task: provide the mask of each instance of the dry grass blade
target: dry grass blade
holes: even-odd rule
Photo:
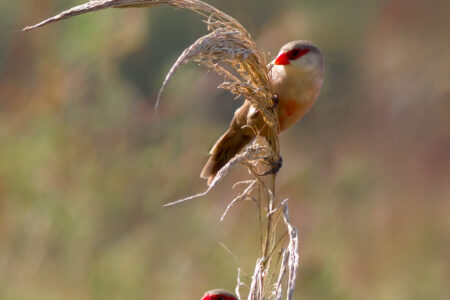
[[[233,206],[238,202],[244,200],[249,197],[254,190],[257,183],[257,182],[255,179],[242,193],[233,199],[227,207],[220,220],[223,221],[228,212],[231,208]]]
[[[279,273],[278,279],[276,284],[275,287],[274,295],[276,300],[281,300],[282,298],[283,293],[282,292],[282,280],[286,273],[288,261],[288,257],[286,249],[284,249],[282,255],[282,262]]]
[[[195,195],[189,196],[166,204],[163,206],[170,206],[204,196],[216,186],[227,174],[232,167],[237,164],[242,163],[249,164],[263,160],[263,158],[267,156],[267,153],[271,153],[271,149],[266,147],[262,147],[255,141],[252,145],[246,148],[244,152],[237,155],[226,164],[217,174],[214,179],[209,186],[204,192]]]
[[[288,292],[287,299],[290,300],[292,299],[299,265],[298,242],[298,233],[297,228],[293,227],[289,217],[289,213],[287,203],[283,207],[283,214],[284,220],[288,229],[290,239],[287,250],[288,252],[288,266],[289,270],[288,287]]]
[[[265,267],[264,269],[263,262],[264,258],[259,258],[256,263],[254,272],[252,278],[252,282],[250,287],[250,291],[248,296],[248,300],[263,299],[263,281],[264,273]]]
[[[103,9],[108,8],[146,7],[152,7],[167,4],[176,7],[190,9],[204,15],[215,15],[222,21],[226,21],[236,23],[244,31],[246,30],[232,17],[223,13],[212,6],[203,2],[195,0],[93,0],[84,4],[76,6],[34,25],[25,27],[22,31],[28,31],[42,26],[78,15]]]
[[[238,272],[237,281],[235,289],[235,294],[237,295],[238,299],[241,299],[240,291],[240,287],[245,285],[241,280],[242,272],[241,268],[238,268]]]
[[[226,80],[232,80],[236,82],[242,81],[234,75],[222,65],[229,64],[234,60],[239,60],[246,59],[253,54],[253,51],[243,44],[240,36],[240,32],[235,30],[231,31],[222,28],[218,28],[209,34],[198,39],[195,43],[185,50],[177,60],[167,75],[158,95],[158,103],[163,90],[173,75],[177,68],[189,62],[196,61],[208,67],[225,76]],[[236,94],[240,94],[237,88],[228,83],[222,86]],[[241,94],[245,92],[250,93],[252,92],[252,88],[248,86],[246,91],[241,91]]]

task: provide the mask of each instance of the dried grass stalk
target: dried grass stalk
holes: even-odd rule
[[[288,286],[288,292],[287,299],[292,299],[296,281],[299,264],[298,239],[298,231],[292,224],[289,217],[289,211],[286,203],[283,207],[283,214],[284,220],[288,229],[289,237],[289,241],[287,250],[288,256],[288,267],[289,271]]]
[[[255,269],[249,285],[244,284],[239,268],[236,292],[240,300],[240,286],[249,286],[248,300],[282,299],[283,281],[286,288],[286,299],[292,299],[299,261],[298,254],[298,232],[290,223],[286,201],[280,202],[275,198],[275,182],[276,174],[262,176],[279,157],[277,109],[273,109],[273,96],[270,88],[266,58],[257,48],[251,36],[237,20],[210,5],[198,0],[93,0],[60,13],[33,26],[25,27],[22,31],[28,31],[55,22],[78,15],[107,8],[152,7],[166,4],[178,8],[189,9],[205,17],[205,22],[210,33],[198,39],[181,54],[167,75],[158,96],[157,104],[164,88],[179,67],[190,62],[197,62],[224,76],[224,82],[218,87],[228,90],[233,94],[248,100],[264,117],[271,141],[270,146],[261,138],[255,139],[242,153],[237,155],[223,167],[205,192],[167,204],[168,206],[206,195],[228,172],[235,164],[242,164],[246,166],[253,178],[247,181],[238,183],[248,185],[237,197],[231,201],[223,215],[222,220],[233,206],[241,201],[250,199],[256,203],[260,213],[261,239],[261,257],[257,259]],[[284,219],[288,234],[282,235],[277,241],[280,219]],[[281,265],[272,262],[274,253],[280,253]],[[277,278],[276,282],[272,282],[273,278]],[[285,241],[287,235],[290,240]]]
[[[282,300],[283,293],[282,292],[282,282],[284,277],[286,273],[288,261],[288,257],[286,249],[283,249],[282,254],[282,262],[279,273],[278,278],[278,279],[275,286],[274,295],[276,300]]]
[[[25,27],[22,31],[28,31],[58,21],[82,14],[107,8],[150,7],[167,4],[177,8],[183,8],[191,10],[205,17],[208,28],[212,32],[196,41],[193,45],[186,49],[174,65],[166,78],[163,87],[167,84],[176,69],[181,65],[192,61],[196,61],[225,76],[226,80],[220,87],[251,101],[255,106],[263,112],[268,124],[275,129],[277,122],[276,114],[270,109],[272,96],[269,85],[267,63],[264,55],[259,51],[250,35],[240,23],[227,14],[204,2],[196,0],[94,0],[72,8],[32,26]]]

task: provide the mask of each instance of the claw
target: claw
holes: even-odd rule
[[[265,176],[271,174],[275,174],[281,169],[282,165],[282,158],[280,155],[279,158],[276,162],[271,162],[272,168],[269,170],[261,174],[258,175],[260,176]]]

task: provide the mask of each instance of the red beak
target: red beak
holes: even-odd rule
[[[286,65],[290,64],[289,58],[288,57],[286,53],[283,53],[279,55],[275,61],[274,65]]]

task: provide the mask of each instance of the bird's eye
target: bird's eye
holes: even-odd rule
[[[299,49],[294,49],[290,51],[286,54],[288,54],[288,58],[291,60],[295,60],[296,59],[300,56],[301,56],[301,50]]]
[[[308,49],[300,49],[299,48],[291,50],[286,53],[289,60],[295,60],[301,57],[311,51]]]

